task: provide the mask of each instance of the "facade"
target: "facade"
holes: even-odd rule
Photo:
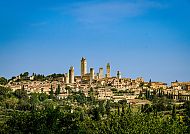
[[[172,81],[171,86],[173,89],[182,90],[190,90],[190,82],[179,82],[175,81],[177,82],[173,82]]]
[[[110,100],[113,95],[112,91],[109,89],[102,88],[101,90],[101,88],[96,91],[98,95],[97,98],[100,100]]]
[[[140,83],[144,82],[144,79],[141,77],[137,77],[136,80],[136,82]]]
[[[159,88],[166,89],[167,87],[167,83],[159,82],[151,82],[151,88],[156,89],[161,89]]]
[[[87,75],[87,63],[86,59],[82,57],[81,62],[81,77],[83,77],[86,73]]]
[[[120,79],[113,79],[112,83],[111,81],[111,86],[117,88],[117,89],[121,89],[126,87],[126,82],[125,84],[124,80]]]

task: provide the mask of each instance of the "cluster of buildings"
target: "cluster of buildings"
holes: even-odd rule
[[[31,92],[43,92],[49,94],[50,88],[52,87],[55,91],[58,85],[61,89],[61,93],[58,96],[59,99],[64,98],[68,96],[69,94],[67,90],[66,90],[68,86],[73,92],[81,90],[87,96],[88,96],[89,90],[92,89],[95,93],[95,97],[97,97],[97,99],[112,99],[115,101],[124,100],[122,99],[130,100],[134,100],[138,98],[140,94],[147,90],[154,91],[152,90],[162,89],[166,94],[171,93],[171,94],[175,93],[175,95],[180,94],[178,93],[188,96],[190,96],[188,90],[190,90],[190,82],[173,82],[172,81],[171,86],[167,86],[167,84],[162,82],[145,82],[143,78],[139,77],[135,79],[127,78],[122,78],[121,76],[121,72],[117,70],[116,76],[112,77],[111,74],[111,67],[109,63],[107,63],[106,68],[106,72],[105,76],[103,72],[104,72],[102,67],[99,68],[99,72],[95,74],[94,68],[90,68],[90,72],[87,71],[87,61],[86,59],[82,57],[81,62],[81,74],[82,75],[78,76],[75,75],[75,71],[73,66],[71,66],[68,72],[63,75],[63,77],[58,78],[51,80],[46,80],[42,81],[34,80],[34,76],[29,76],[29,80],[21,81],[17,82],[13,80],[8,83],[7,86],[8,86],[14,90],[19,89],[23,88],[22,87],[30,93]]]
[[[106,72],[105,77],[103,72],[104,72],[102,67],[99,68],[99,72],[97,73],[95,73],[94,68],[90,68],[90,72],[88,74],[87,69],[87,61],[86,59],[82,57],[81,62],[81,75],[79,76],[75,76],[74,73],[75,75],[74,71],[74,67],[71,66],[69,70],[69,73],[65,73],[65,75],[64,80],[65,84],[70,84],[70,85],[78,83],[87,83],[92,84],[94,80],[95,81],[104,79],[108,79],[111,78],[110,72],[111,70],[110,65],[108,62],[106,68]],[[119,71],[117,71],[117,78],[121,79],[121,72]]]

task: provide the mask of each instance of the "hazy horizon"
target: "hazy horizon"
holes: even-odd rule
[[[35,72],[41,74],[64,73],[68,72],[70,66],[74,66],[76,75],[80,75],[80,61],[83,56],[87,59],[88,71],[93,66],[97,74],[99,67],[103,67],[105,74],[106,64],[109,62],[111,66],[111,75],[115,76],[117,70],[121,71],[123,77],[131,77],[129,78],[143,77],[147,82],[150,78],[153,81],[160,81],[169,83],[176,80],[181,81],[190,81],[190,52],[190,1],[186,0],[174,0],[169,2],[165,0],[96,0],[92,1],[88,0],[30,0],[26,1],[22,0],[15,1],[9,0],[4,1],[0,1],[0,15],[1,19],[0,24],[0,75],[9,78],[27,71],[31,73]]]

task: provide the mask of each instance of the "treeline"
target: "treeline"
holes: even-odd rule
[[[54,80],[58,80],[58,78],[63,77],[64,77],[64,74],[58,74],[54,73],[46,76],[42,74],[40,74],[32,73],[31,77],[29,76],[29,72],[26,72],[22,73],[18,76],[17,77],[13,76],[11,79],[7,79],[3,77],[0,77],[0,85],[6,85],[9,81],[14,80],[16,82],[31,80],[35,80],[40,81],[51,80],[49,81]]]
[[[98,114],[96,109],[94,109],[94,113],[86,115],[81,110],[76,110],[72,113],[65,110],[61,108],[57,108],[55,109],[46,109],[42,111],[20,112],[14,112],[11,118],[6,122],[3,130],[0,130],[6,133],[69,133],[87,133],[85,134],[94,133],[103,133],[101,134],[110,133],[132,133],[130,134],[143,133],[170,134],[172,133],[179,134],[188,132],[186,127],[183,123],[178,120],[176,121],[170,118],[156,117],[150,114],[138,113],[134,113],[129,110],[124,113],[119,114],[118,112],[114,112],[110,115],[106,117],[102,118],[98,118],[97,113]]]
[[[86,97],[83,92],[72,92],[66,99],[58,100],[55,93],[49,95],[42,93],[37,93],[27,94],[24,89],[17,90],[13,92],[12,90],[4,87],[0,87],[0,114],[1,112],[0,121],[0,133],[88,133],[133,133],[156,133],[160,134],[171,133],[189,133],[190,127],[190,123],[189,119],[190,115],[190,102],[186,102],[183,106],[184,110],[183,115],[177,114],[175,105],[171,105],[170,109],[171,113],[167,116],[159,112],[166,109],[160,109],[163,107],[168,107],[169,103],[167,99],[163,100],[160,98],[156,98],[159,99],[151,104],[153,105],[147,105],[143,106],[139,109],[134,112],[134,107],[125,101],[120,101],[117,103],[110,100],[107,101],[103,100],[95,100],[93,89],[89,90],[89,97]]]
[[[2,77],[0,77],[0,85],[6,85],[8,81],[6,78]]]
[[[149,90],[151,89],[146,89],[144,93],[141,91],[139,97],[139,98],[143,98],[148,100],[152,100],[157,97],[162,98],[164,97],[168,99],[175,99],[181,102],[183,102],[187,100],[188,100],[188,97],[190,100],[190,95],[182,95],[178,90],[178,93],[176,94],[168,92],[166,93],[162,90],[164,89],[153,89],[153,91]]]

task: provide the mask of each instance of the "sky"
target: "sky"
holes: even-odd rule
[[[106,64],[109,62],[111,66],[111,75],[116,77],[116,71],[121,71],[122,77],[126,77],[131,78],[142,77],[146,80],[169,82],[177,80],[180,81],[190,81],[190,1],[188,0],[98,0],[9,0],[0,0],[0,76],[10,78],[26,71],[33,73],[33,72],[41,74],[64,73],[68,72],[69,66],[74,66],[75,70],[75,75],[80,75],[80,61],[82,56],[87,59],[88,71],[92,66],[97,73],[99,67],[103,67],[105,72]]]

